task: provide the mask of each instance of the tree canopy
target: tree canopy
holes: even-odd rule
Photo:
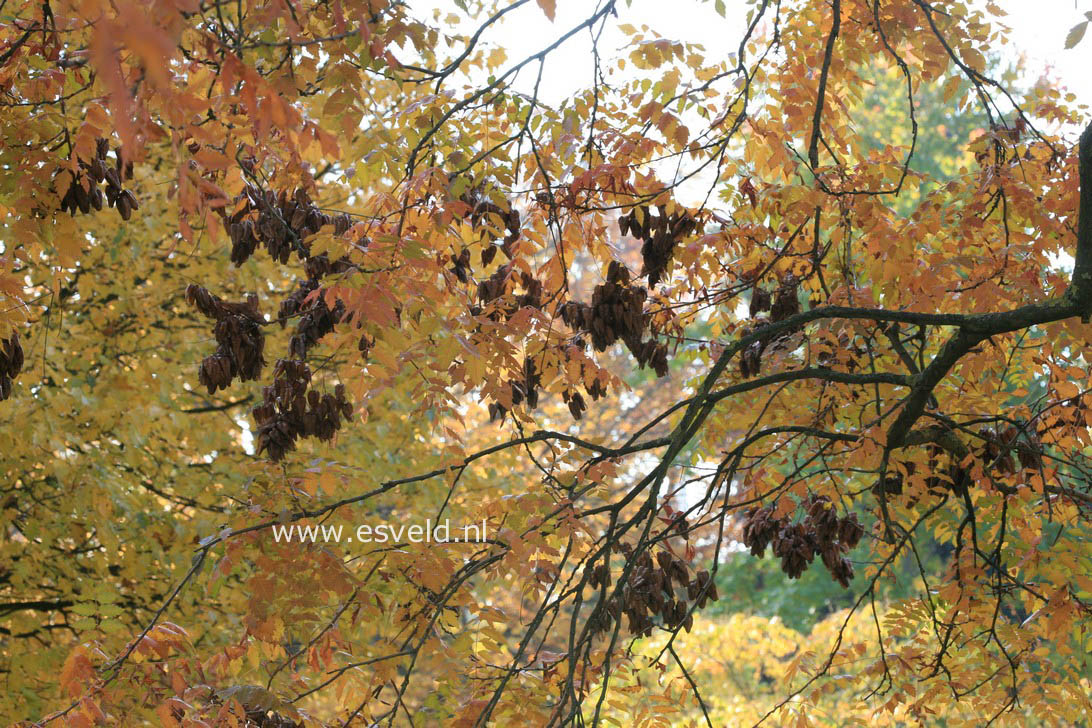
[[[1088,343],[1092,328],[1092,134],[1087,107],[1053,81],[1019,85],[992,61],[1009,40],[1001,8],[956,0],[754,0],[692,4],[724,24],[717,48],[664,35],[620,0],[454,0],[439,6],[405,0],[7,0],[0,8],[0,721],[14,726],[313,727],[322,726],[1087,725],[1092,711],[1092,450]],[[544,97],[542,82],[586,42],[587,87],[562,100]],[[540,33],[512,44],[505,23],[533,14]]]

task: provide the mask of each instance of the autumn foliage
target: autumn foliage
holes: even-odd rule
[[[1092,312],[1092,127],[1079,101],[1047,79],[1017,89],[990,59],[1008,41],[998,7],[954,0],[799,0],[693,3],[724,27],[717,49],[665,36],[618,1],[448,2],[437,13],[415,0],[8,0],[0,17],[0,724],[183,727],[696,725],[1086,725],[1092,712],[1092,507],[1088,345]],[[781,580],[836,589],[804,628],[753,609]],[[591,38],[591,83],[567,99],[546,98],[541,83],[576,42]],[[426,524],[482,524],[462,542],[360,541],[358,526]],[[543,33],[512,44],[504,23],[532,13]],[[740,597],[742,569],[773,563]]]

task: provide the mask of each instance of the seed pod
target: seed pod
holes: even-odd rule
[[[1024,469],[1037,470],[1041,467],[1041,453],[1028,444],[1022,442],[1018,444],[1017,451],[1018,458],[1021,465]]]
[[[662,609],[663,605],[666,600],[663,590],[650,589],[645,592],[645,599],[651,610],[654,612]]]
[[[671,555],[666,551],[659,551],[656,556],[656,559],[661,568],[669,572],[672,560]]]
[[[686,563],[681,559],[674,559],[672,562],[672,567],[674,570],[673,577],[678,584],[682,585],[688,583],[688,571]]]
[[[120,177],[116,169],[112,168],[106,168],[104,174],[105,180],[108,186],[108,191],[114,191],[116,197],[116,193],[120,191],[122,185]]]
[[[21,371],[24,361],[24,353],[19,340],[18,333],[14,331],[9,339],[0,341],[0,373],[13,377]]]
[[[676,625],[682,624],[688,615],[688,603],[684,600],[678,600],[675,604],[675,609],[672,620],[673,624]]]
[[[81,183],[77,180],[73,184],[75,195],[76,204],[83,214],[88,214],[90,211],[90,196]]]
[[[101,157],[96,156],[88,166],[88,172],[92,179],[99,183],[104,181],[106,174],[106,167]]]
[[[658,568],[651,571],[649,575],[649,586],[653,593],[663,593],[665,589],[665,583],[667,580],[663,570]]]
[[[127,198],[123,196],[119,196],[115,203],[116,208],[123,220],[128,221],[131,216],[131,210],[129,206]]]
[[[856,547],[864,533],[863,527],[860,524],[855,513],[850,513],[844,518],[840,520],[838,530],[838,540],[849,549]]]

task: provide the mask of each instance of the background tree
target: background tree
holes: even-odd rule
[[[1082,111],[1059,89],[1040,84],[1020,99],[988,72],[987,53],[1005,34],[959,1],[865,0],[750,2],[731,54],[618,23],[615,0],[598,1],[576,25],[554,27],[554,1],[452,5],[474,21],[469,33],[410,4],[382,0],[9,3],[0,30],[2,264],[0,358],[3,535],[0,583],[3,714],[19,725],[518,725],[722,723],[1076,723],[1087,718],[1090,574],[1086,344],[1092,312],[1092,130],[1073,138]],[[789,578],[829,578],[852,595],[804,635],[753,615],[717,616],[726,553],[773,554]],[[423,522],[486,523],[487,539],[459,544],[349,542],[359,524]],[[579,35],[594,38],[593,83],[555,108],[538,95],[542,76]],[[921,119],[952,119],[963,156],[959,164],[915,163]],[[507,14],[541,12],[553,35],[512,60],[496,42]],[[868,132],[876,79],[901,79],[906,111],[881,138]],[[617,59],[600,39],[614,27],[628,39]]]

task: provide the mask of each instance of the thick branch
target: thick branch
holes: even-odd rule
[[[1070,288],[1077,300],[1086,302],[1092,299],[1092,124],[1090,124],[1081,136],[1079,144],[1080,204],[1079,210],[1078,231],[1074,270]],[[1087,321],[1087,312],[1083,320]]]
[[[1092,309],[1092,123],[1081,135],[1079,153],[1080,193],[1078,233],[1073,278],[1063,296],[1009,311],[968,316],[928,366],[920,373],[898,416],[888,432],[887,447],[891,449],[903,446],[910,430],[922,413],[934,389],[960,359],[975,346],[990,336],[1024,329],[1035,325],[1063,320],[1078,315],[1086,322]]]
[[[834,46],[840,29],[840,0],[833,0],[832,10],[833,16],[833,25],[827,40],[817,93],[817,100],[814,113],[812,130],[809,149],[809,161],[813,171],[818,167],[819,163],[818,147],[821,136],[821,125],[826,89],[830,67],[832,62]]]

